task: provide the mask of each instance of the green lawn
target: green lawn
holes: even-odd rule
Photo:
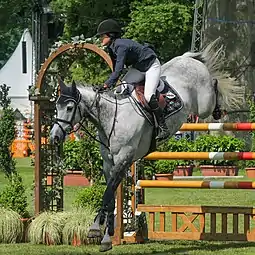
[[[167,242],[151,242],[141,245],[124,245],[116,247],[106,254],[157,254],[162,255],[167,254],[198,255],[206,254],[238,255],[240,254],[255,255],[255,243],[241,242],[224,242],[178,241],[169,241]],[[157,205],[163,204],[182,205],[203,205],[228,206],[226,205],[254,206],[255,202],[254,191],[238,190],[214,190],[182,189],[146,189],[146,203]],[[8,245],[0,245],[0,254],[22,255],[39,254],[49,255],[80,254],[99,254],[97,246],[85,246],[81,247],[63,246],[51,246],[23,244],[12,244]],[[29,202],[29,211],[33,214],[33,192],[32,188],[33,180],[33,167],[29,166],[30,159],[18,159],[17,166],[23,178],[27,191]],[[71,209],[76,194],[80,187],[65,187],[64,192],[64,204],[65,210]],[[0,173],[0,191],[6,182],[4,176]],[[244,175],[244,172],[240,172],[239,175]]]
[[[168,242],[154,242],[146,244],[132,245],[125,245],[113,247],[113,250],[105,253],[106,254],[124,255],[127,254],[143,254],[147,255],[151,254],[166,255],[170,254],[183,255],[251,255],[255,254],[255,243],[235,243],[231,242],[225,243],[221,242],[177,241]],[[16,245],[0,245],[0,254],[7,255],[81,255],[94,254],[92,255],[100,254],[97,246],[85,246],[81,247],[65,246],[50,246],[38,245],[22,244]]]

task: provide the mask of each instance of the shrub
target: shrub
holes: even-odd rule
[[[83,169],[84,175],[94,183],[100,182],[102,175],[102,170],[103,161],[101,156],[98,142],[95,141],[89,137],[85,135],[82,130],[79,131],[80,139],[77,141],[71,140],[67,140],[64,144],[64,161],[65,169]],[[94,136],[96,136],[95,130],[89,124],[88,128],[89,132]]]
[[[182,139],[177,140],[174,138],[170,138],[167,143],[166,143],[159,147],[159,151],[179,152],[186,152],[193,151],[194,147],[192,142],[185,138],[180,138]],[[193,164],[193,160],[159,160],[155,162],[155,172],[158,173],[173,173],[173,172],[177,166],[184,166]]]
[[[84,170],[84,175],[89,179],[93,181],[93,183],[97,183],[100,182],[102,175],[102,169],[103,161],[101,156],[99,147],[99,143],[94,140],[83,133],[83,131],[80,131],[81,137],[82,135],[80,142],[81,146],[81,150],[79,156],[79,165],[82,166],[83,172]],[[96,136],[96,132],[94,128],[90,125],[88,125],[87,129],[95,138]]]
[[[155,162],[155,172],[158,173],[173,173],[175,169],[178,165],[178,161],[176,160],[159,160]]]
[[[12,209],[23,217],[27,217],[29,216],[27,210],[27,198],[25,194],[25,188],[21,177],[18,173],[14,173],[8,178],[9,182],[6,186],[5,186],[3,190],[0,194],[0,204],[2,207]]]
[[[0,221],[0,242],[3,243],[13,243],[20,242],[23,236],[23,224],[20,219],[20,215],[12,210],[3,208],[0,208],[0,216],[1,214]]]
[[[75,204],[77,208],[80,207],[84,208],[88,206],[89,204],[93,209],[97,210],[101,208],[102,204],[103,195],[105,190],[106,186],[97,184],[93,185],[94,186],[84,188],[83,190],[78,193],[74,203],[76,203]]]
[[[15,127],[14,112],[12,108],[10,106],[11,102],[10,98],[8,98],[9,87],[5,85],[0,85],[0,107],[2,108],[0,120],[0,170],[1,170],[8,176],[15,171],[15,162],[12,158],[12,153],[11,155],[10,147],[12,143],[15,138]]]
[[[225,135],[223,136],[201,135],[196,139],[195,144],[195,150],[199,152],[236,152],[243,151],[245,147],[244,141],[234,137]],[[235,161],[231,160],[227,160],[223,159],[224,160],[201,160],[200,163],[202,165],[222,165],[220,166],[234,165]]]
[[[80,159],[81,147],[81,142],[79,141],[72,140],[68,139],[70,140],[65,141],[63,148],[64,157],[63,159],[65,168],[71,170],[80,170],[81,168],[80,164],[79,163]]]

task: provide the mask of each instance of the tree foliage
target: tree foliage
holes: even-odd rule
[[[31,26],[32,1],[26,0],[20,1],[22,0],[1,0],[0,3],[0,61],[6,62],[11,55],[13,51],[16,47],[19,41],[23,31],[26,27],[30,28]],[[0,65],[1,68],[1,62]]]
[[[0,86],[0,106],[2,110],[0,118],[0,169],[8,176],[15,171],[15,163],[13,159],[9,148],[15,138],[15,129],[14,112],[10,105],[11,102],[8,96],[9,87],[5,84]]]
[[[68,38],[82,34],[86,37],[91,37],[95,35],[97,26],[103,19],[110,18],[115,18],[119,20],[124,24],[129,17],[128,16],[130,12],[130,5],[133,0],[93,0],[53,0],[51,5],[55,13],[60,16],[64,17],[65,23],[64,38]]]
[[[192,27],[192,8],[186,5],[172,2],[166,3],[155,4],[156,0],[148,0],[146,5],[140,2],[135,3],[130,15],[131,16],[131,20],[126,29],[126,36],[134,39],[140,42],[146,41],[150,43],[154,46],[160,57],[164,62],[175,56],[183,53],[183,51],[189,49],[189,43]]]

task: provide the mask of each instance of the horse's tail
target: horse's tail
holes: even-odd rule
[[[231,109],[239,108],[244,105],[244,87],[232,77],[226,71],[222,71],[225,66],[224,64],[226,61],[223,45],[218,42],[222,39],[218,38],[212,42],[200,52],[196,53],[188,52],[183,54],[183,56],[193,58],[205,64],[209,71],[212,79],[218,79],[218,89],[220,93],[225,104],[224,107]]]

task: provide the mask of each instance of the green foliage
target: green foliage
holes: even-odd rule
[[[102,174],[102,170],[103,161],[101,156],[99,147],[99,143],[86,135],[85,135],[83,131],[80,131],[81,138],[79,142],[80,142],[80,149],[79,164],[82,168],[86,177],[90,179],[95,183],[99,182],[101,178]],[[88,129],[93,136],[96,137],[96,131],[94,127],[90,124],[88,124]]]
[[[23,224],[20,219],[20,215],[16,212],[12,210],[3,208],[0,208],[0,216],[1,214],[0,221],[0,243],[15,243],[20,242],[23,236]]]
[[[63,158],[65,169],[74,170],[80,170],[81,168],[80,164],[79,164],[81,148],[81,142],[69,139],[70,140],[68,140],[64,142],[63,150],[64,158]]]
[[[33,1],[27,0],[1,0],[0,3],[0,60],[7,61],[17,46],[24,29],[25,28],[31,28],[31,14]],[[1,63],[0,66],[1,69]]]
[[[16,172],[15,166],[15,162],[12,157],[10,149],[12,143],[15,138],[15,125],[14,112],[10,105],[11,101],[8,97],[9,88],[5,85],[0,85],[0,105],[2,109],[0,120],[0,168],[6,175],[8,179],[9,183],[0,194],[0,203],[2,207],[9,208],[15,211],[23,216],[27,216],[27,199],[25,195],[25,188],[24,188],[21,176]]]
[[[83,207],[81,208],[86,207],[89,205],[94,209],[97,210],[101,208],[102,204],[103,194],[105,190],[106,187],[103,185],[96,184],[92,186],[84,188],[84,189],[77,194],[74,204],[75,203],[76,208]]]
[[[173,173],[175,169],[178,165],[178,161],[174,160],[159,160],[155,162],[155,173],[161,174],[166,173]]]
[[[2,112],[0,118],[0,145],[1,143],[0,150],[0,170],[1,170],[8,176],[13,172],[15,171],[15,163],[13,159],[11,154],[10,147],[12,143],[15,138],[15,127],[14,112],[12,108],[10,106],[11,101],[8,97],[8,93],[10,88],[7,85],[3,84],[5,85],[0,85],[0,107],[2,108]]]
[[[184,138],[177,140],[174,138],[170,138],[167,143],[164,144],[159,147],[159,151],[179,152],[185,152],[194,151],[194,149],[193,142],[189,141],[189,140]],[[173,172],[177,166],[184,166],[193,164],[193,161],[189,160],[157,160],[155,164],[155,172],[158,173],[173,173]]]
[[[255,122],[255,104],[254,99],[252,99],[248,101],[249,107],[250,112],[249,121],[253,123]],[[251,133],[252,144],[251,148],[251,152],[254,152],[255,150],[255,133],[253,130]],[[245,167],[255,167],[255,160],[246,160],[245,163]]]
[[[234,137],[230,136],[219,136],[205,135],[201,135],[196,139],[195,144],[195,151],[202,152],[234,152],[243,151],[245,147],[244,141]],[[227,160],[223,159],[225,160],[201,160],[200,163],[202,165],[220,165],[224,166],[231,165],[236,165],[236,162],[232,160]]]
[[[22,178],[18,173],[14,173],[8,178],[9,182],[4,188],[0,194],[0,206],[6,208],[8,208],[16,212],[25,218],[29,216],[28,214],[27,207],[28,206],[27,202],[27,198],[25,194],[25,188],[23,184]]]
[[[64,144],[64,169],[82,169],[85,176],[89,179],[93,181],[93,183],[97,183],[100,181],[102,174],[102,170],[101,172],[103,161],[100,152],[99,148],[99,144],[91,138],[84,135],[83,131],[80,131],[81,138],[77,141],[71,140],[67,140]],[[94,128],[90,125],[89,129],[92,134],[96,136]]]
[[[92,0],[88,1],[80,0],[53,0],[51,4],[55,13],[58,15],[65,14],[66,18],[65,19],[64,38],[68,38],[82,34],[86,37],[93,37],[96,33],[96,29],[98,24],[104,19],[113,17],[117,19],[124,20],[128,18],[129,11],[130,5],[131,0],[107,0],[109,1],[101,0]]]
[[[192,7],[182,4],[165,1],[158,2],[160,1],[146,1],[140,2],[136,1],[130,15],[131,21],[126,28],[125,37],[132,38],[140,42],[146,41],[155,46],[156,51],[158,51],[160,58],[164,61],[168,61],[173,57],[180,54],[190,46],[190,39],[192,28]]]
[[[92,242],[96,240],[89,240],[87,236],[88,234],[89,228],[93,222],[96,215],[96,213],[94,209],[88,206],[87,207],[79,208],[75,211],[69,213],[70,215],[67,219],[65,225],[63,229],[63,243],[68,245],[73,243],[74,238],[77,238],[77,240],[80,240],[82,244],[94,243]],[[100,239],[95,241],[99,241],[100,243]]]
[[[76,81],[85,83],[84,82],[84,81],[88,84],[99,85],[104,83],[104,82],[110,74],[111,73],[111,69],[110,68],[102,58],[98,55],[94,53],[90,52],[86,52],[86,54],[81,54],[71,65],[68,73],[70,78],[74,79]]]

